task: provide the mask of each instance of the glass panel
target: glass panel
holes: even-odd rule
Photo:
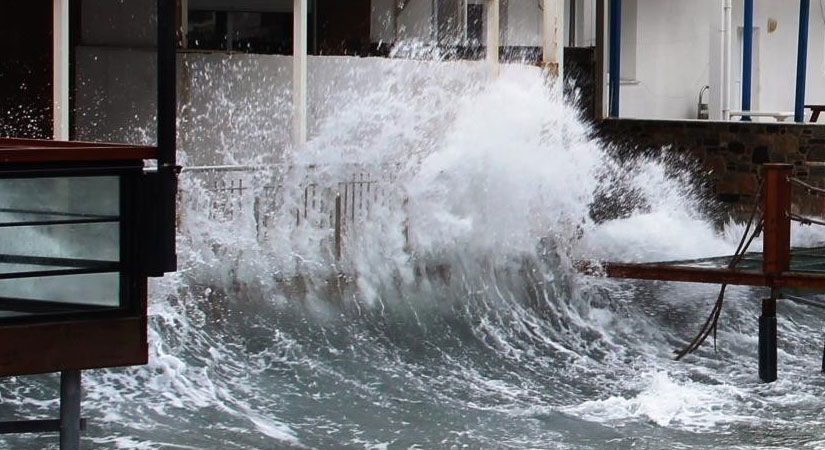
[[[64,312],[88,310],[89,306],[104,307],[118,307],[120,302],[120,182],[117,176],[18,179],[0,179],[0,317],[37,313]]]

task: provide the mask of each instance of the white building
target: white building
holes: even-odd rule
[[[710,119],[722,119],[724,0],[622,0],[621,91],[620,117],[668,119],[694,119],[698,117],[699,95],[705,86],[709,87],[703,98],[709,105]],[[792,112],[794,107],[800,1],[783,0],[754,0],[753,41],[752,110],[767,112]],[[437,37],[442,43],[470,41],[481,29],[474,8],[483,7],[483,0],[434,1],[430,0],[372,0],[371,37],[373,41],[392,42],[408,39],[431,41]],[[501,0],[501,45],[512,47],[541,46],[541,0]],[[825,0],[811,0],[806,104],[825,104]],[[572,44],[569,32],[564,33],[566,46],[596,46],[596,0],[565,0],[565,29],[569,31],[572,9],[574,36]],[[744,0],[732,0],[730,110],[742,110],[742,60]],[[443,30],[436,33],[434,24],[441,24]],[[445,27],[449,23],[460,24]]]

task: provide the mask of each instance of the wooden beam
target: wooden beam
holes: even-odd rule
[[[147,322],[145,317],[114,319],[103,319],[73,322],[37,324],[26,324],[0,327],[0,376],[11,376],[44,373],[66,370],[81,370],[97,368],[145,364],[148,360],[148,345],[146,333]]]
[[[792,174],[793,166],[789,164],[765,164],[764,212],[763,249],[764,253],[763,266],[764,273],[776,274],[788,271],[790,266],[790,221],[791,191],[789,178]]]
[[[825,290],[825,274],[798,272],[786,272],[778,274],[767,274],[760,271],[719,268],[710,268],[656,264],[622,263],[607,262],[600,265],[585,263],[579,263],[575,265],[579,271],[590,275],[601,275],[613,278],[667,281],[738,285],[774,287],[781,288]]]

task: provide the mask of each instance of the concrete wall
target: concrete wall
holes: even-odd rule
[[[794,124],[693,121],[672,121],[654,120],[608,119],[597,125],[597,133],[602,139],[615,145],[616,151],[620,156],[634,156],[642,154],[658,155],[665,152],[688,157],[687,163],[691,168],[701,167],[708,171],[713,194],[736,209],[749,206],[754,200],[754,192],[758,189],[762,163],[790,163],[794,165],[794,175],[811,184],[825,187],[825,168],[805,166],[806,161],[825,162],[825,127],[816,125]],[[822,199],[805,195],[795,190],[794,201],[801,210],[822,214]]]

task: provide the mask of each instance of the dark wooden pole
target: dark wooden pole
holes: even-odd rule
[[[765,164],[765,171],[763,250],[763,270],[767,276],[778,276],[790,269],[790,208],[791,192],[789,179],[792,174],[792,164]],[[779,292],[778,286],[771,286],[771,296],[762,301],[762,313],[759,320],[759,376],[762,381],[771,382],[777,380],[777,335],[776,302]]]

